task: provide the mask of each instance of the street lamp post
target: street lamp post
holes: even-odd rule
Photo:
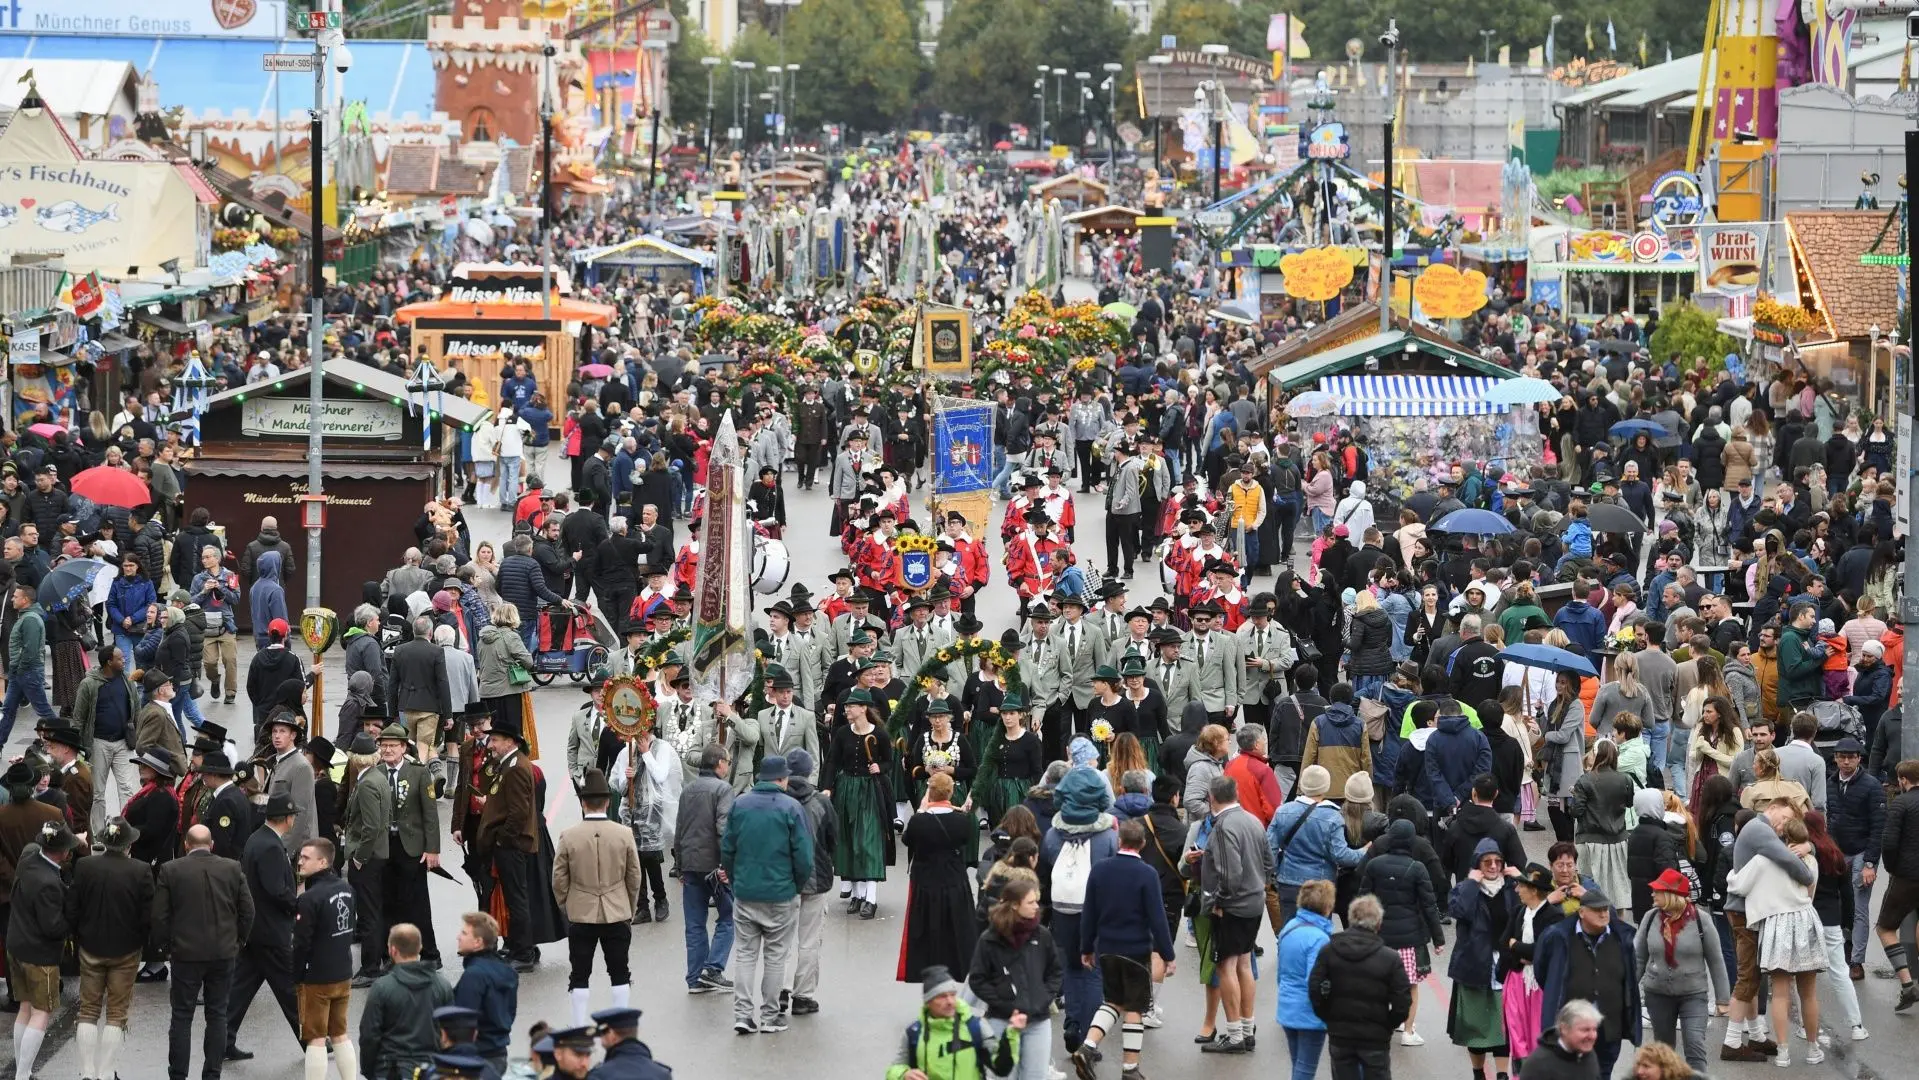
[[[796,107],[797,95],[797,76],[801,66],[798,62],[792,62],[785,65],[787,80],[787,88],[782,99],[782,134],[787,135],[791,130],[790,118]],[[793,157],[793,141],[790,137],[786,139],[789,162]]]
[[[659,101],[654,99],[651,103],[651,127],[649,141],[648,193],[646,203],[648,214],[652,213],[656,208],[658,149],[659,134],[662,112]],[[660,73],[666,64],[669,43],[663,40],[649,39],[642,44],[651,55],[648,69],[654,76],[653,83],[655,87],[664,87],[665,81]]]
[[[768,90],[762,97],[770,101],[770,113],[766,116],[768,130],[774,141],[775,160],[777,160],[783,138],[784,125],[783,120],[785,76],[785,69],[783,63],[767,66]]]
[[[1217,76],[1202,83],[1207,96],[1206,112],[1211,122],[1213,145],[1213,199],[1216,203],[1221,197],[1223,173],[1223,125],[1225,117],[1223,79]],[[1201,53],[1211,58],[1211,62],[1217,67],[1220,58],[1231,52],[1228,45],[1216,43],[1208,43],[1201,46]]]
[[[742,150],[751,143],[747,136],[748,129],[746,121],[747,110],[750,106],[752,72],[756,69],[757,65],[752,61],[734,61],[733,66],[741,74],[737,75],[735,110],[739,146]]]
[[[1107,62],[1101,68],[1108,74],[1102,85],[1108,94],[1109,113],[1107,138],[1108,144],[1108,181],[1117,183],[1116,160],[1116,146],[1117,140],[1116,121],[1116,86],[1118,74],[1124,66],[1116,62]]]
[[[1163,153],[1162,140],[1162,119],[1160,114],[1163,96],[1163,71],[1165,66],[1171,62],[1170,54],[1156,53],[1146,58],[1147,62],[1153,66],[1155,74],[1155,94],[1152,112],[1154,148],[1154,168],[1156,173],[1161,167]]]
[[[551,294],[552,232],[557,217],[553,203],[553,175],[552,108],[550,99],[552,76],[552,59],[557,49],[549,40],[542,45],[543,62],[540,105],[543,174],[542,181],[542,318],[550,321],[552,316]]]
[[[1077,94],[1081,129],[1079,135],[1079,146],[1076,150],[1084,150],[1084,135],[1088,126],[1087,115],[1087,104],[1086,99],[1091,95],[1088,86],[1092,75],[1085,71],[1074,71],[1073,76],[1078,83],[1079,93]]]
[[[1055,80],[1055,97],[1054,102],[1057,119],[1056,124],[1062,128],[1065,124],[1065,117],[1063,85],[1064,78],[1070,73],[1065,68],[1055,67],[1050,70]]]
[[[1491,46],[1492,41],[1498,31],[1491,29],[1483,29],[1478,31],[1483,41],[1483,63],[1490,64]],[[1389,78],[1391,73],[1389,65]]]
[[[320,30],[315,32],[314,72],[314,103],[310,115],[310,214],[311,244],[309,274],[309,397],[307,497],[317,499],[323,495],[323,451],[325,320],[323,170],[326,124],[326,72],[329,62],[329,36],[340,43],[332,49],[331,63],[344,75],[351,65],[351,55],[339,30]],[[308,526],[306,589],[308,606],[321,606],[322,528]],[[315,6],[320,10],[338,10],[323,3]]]
[[[1035,149],[1042,149],[1047,145],[1045,80],[1051,69],[1049,65],[1042,64],[1038,66],[1039,77],[1035,82],[1039,107],[1039,123]]]
[[[1394,255],[1395,210],[1394,199],[1394,148],[1395,118],[1393,76],[1400,36],[1395,19],[1389,19],[1389,26],[1381,36],[1381,43],[1385,46],[1387,58],[1387,76],[1382,82],[1382,95],[1384,99],[1383,147],[1384,152],[1382,204],[1383,210],[1382,255],[1378,306],[1380,319],[1379,328],[1381,333],[1390,332],[1393,288],[1392,281],[1392,262]]]
[[[721,57],[710,55],[701,57],[701,63],[706,69],[707,94],[704,147],[706,171],[710,172],[712,167],[714,99],[714,70],[724,61]]]

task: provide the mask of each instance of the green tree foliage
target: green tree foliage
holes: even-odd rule
[[[860,132],[891,128],[910,108],[923,66],[917,47],[917,31],[900,0],[808,0],[787,17],[786,56],[802,64],[793,118],[802,129],[822,123],[843,123]]]
[[[958,0],[943,20],[933,64],[932,97],[939,108],[983,124],[1034,123],[1036,108],[1031,87],[1040,59],[1039,43],[1029,29],[1038,8],[1034,0]]]
[[[1682,369],[1693,370],[1695,358],[1704,358],[1704,373],[1715,371],[1723,364],[1723,357],[1729,352],[1739,352],[1738,341],[1717,330],[1717,317],[1705,310],[1684,301],[1679,301],[1665,308],[1650,341],[1649,350],[1655,364],[1662,364],[1669,359],[1675,360]]]

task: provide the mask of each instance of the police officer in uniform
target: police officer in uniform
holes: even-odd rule
[[[637,1029],[642,1012],[636,1008],[614,1008],[592,1014],[605,1053],[603,1062],[587,1074],[588,1080],[671,1080],[672,1070],[654,1059],[649,1048],[637,1038]]]

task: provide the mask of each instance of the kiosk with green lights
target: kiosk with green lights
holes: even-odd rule
[[[335,358],[325,363],[322,404],[323,474],[326,514],[322,596],[301,598],[308,604],[349,612],[361,602],[363,582],[381,580],[403,550],[417,542],[412,528],[427,502],[450,491],[449,467],[462,437],[487,415],[488,410],[450,393],[411,391],[406,379],[358,362]],[[294,566],[283,568],[281,578],[292,598],[302,593],[305,572],[301,504],[308,490],[309,368],[275,380],[250,384],[209,397],[200,415],[201,445],[186,465],[189,508],[206,507],[215,523],[226,526],[230,545],[240,545],[257,534],[263,517],[273,516],[294,550]],[[236,609],[242,631],[250,630],[248,604]]]

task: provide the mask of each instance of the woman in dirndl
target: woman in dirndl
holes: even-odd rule
[[[1508,1045],[1513,1058],[1523,1060],[1536,1048],[1542,1028],[1542,994],[1533,967],[1534,949],[1545,932],[1567,916],[1561,906],[1546,902],[1555,887],[1551,869],[1535,863],[1510,885],[1517,898],[1497,945],[1498,973],[1502,975],[1502,1008]]]
[[[1046,764],[1039,737],[1025,727],[1026,703],[1023,692],[1012,691],[1005,694],[997,713],[1000,729],[992,734],[973,786],[977,803],[983,808],[988,822],[999,822],[1008,810],[1023,803],[1030,788],[1041,780]]]
[[[978,826],[972,815],[954,804],[957,793],[951,774],[938,773],[928,782],[920,808],[906,825],[902,838],[910,863],[907,909],[895,979],[915,983],[926,969],[940,964],[953,971],[970,970],[979,930],[974,917],[975,897],[967,872],[978,840]]]
[[[1125,724],[1120,730],[1132,733],[1138,740],[1149,768],[1154,768],[1162,742],[1168,735],[1168,707],[1161,690],[1148,682],[1146,663],[1140,657],[1130,656],[1121,661],[1118,670],[1124,685],[1122,696],[1130,711]]]
[[[951,702],[942,696],[927,703],[926,728],[909,733],[906,752],[907,775],[912,786],[916,808],[926,802],[931,781],[942,774],[952,781],[951,802],[967,815],[972,817],[973,807],[970,791],[977,769],[977,759],[963,737],[953,729]],[[969,865],[977,860],[978,829],[974,829],[971,847],[966,852]]]
[[[838,876],[850,884],[848,913],[858,912],[863,919],[875,919],[877,912],[877,883],[885,879],[887,866],[894,862],[893,801],[886,777],[895,757],[886,731],[875,724],[873,698],[865,688],[850,691],[843,705],[844,722],[833,730],[822,771],[822,791],[830,798],[835,809],[840,840],[835,859]]]
[[[1497,841],[1485,837],[1476,847],[1474,869],[1453,889],[1448,902],[1455,924],[1456,941],[1448,972],[1453,988],[1446,1032],[1454,1044],[1467,1050],[1475,1075],[1484,1075],[1485,1057],[1494,1056],[1498,1074],[1509,1073],[1510,1055],[1497,966],[1496,948],[1518,902]]]

